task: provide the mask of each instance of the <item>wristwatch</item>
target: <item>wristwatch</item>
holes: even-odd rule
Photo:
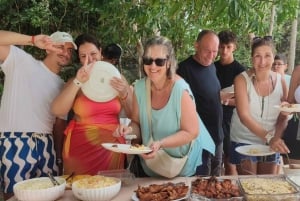
[[[72,80],[74,81],[73,82],[76,86],[81,87],[82,85],[82,83],[76,78]]]
[[[271,140],[274,136],[273,131],[268,131],[265,137],[267,144],[269,144]]]

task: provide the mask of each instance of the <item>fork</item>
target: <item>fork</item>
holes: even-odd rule
[[[127,144],[131,145],[131,142],[132,140],[137,138],[137,136],[133,134],[127,134],[129,135],[125,135],[125,139],[126,143]],[[128,162],[128,166],[127,169],[129,170],[131,165],[132,159],[133,161],[133,156],[131,156],[127,155]]]

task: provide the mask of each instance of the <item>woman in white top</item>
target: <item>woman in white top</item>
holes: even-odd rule
[[[253,68],[237,76],[234,82],[236,103],[236,108],[233,113],[231,125],[231,145],[230,162],[237,165],[238,174],[276,174],[280,156],[278,152],[285,152],[289,151],[280,137],[287,121],[287,116],[280,114],[280,111],[273,106],[280,105],[282,101],[286,101],[287,95],[287,87],[284,78],[279,74],[271,70],[274,59],[274,46],[270,37],[259,38],[253,38],[251,55]],[[243,155],[234,150],[238,147],[251,144],[269,144],[279,138],[274,145],[270,146],[277,153],[269,156],[259,157]]]

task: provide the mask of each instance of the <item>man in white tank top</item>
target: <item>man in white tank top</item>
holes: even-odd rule
[[[6,31],[0,31],[0,66],[5,75],[5,79],[3,93],[1,100],[0,115],[0,173],[5,200],[13,195],[13,185],[19,181],[35,177],[46,176],[49,171],[55,175],[59,174],[58,165],[61,165],[61,148],[65,119],[57,119],[51,114],[50,109],[52,101],[60,91],[64,83],[58,74],[62,68],[70,63],[73,49],[77,48],[70,34],[63,32],[55,32],[50,37],[46,35],[36,35],[32,36]],[[28,45],[35,46],[41,49],[46,49],[47,55],[43,61],[37,60],[23,50],[15,45],[19,45],[23,46]]]

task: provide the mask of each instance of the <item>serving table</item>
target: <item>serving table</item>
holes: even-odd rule
[[[133,196],[134,192],[138,187],[138,185],[145,186],[147,186],[151,184],[160,184],[168,182],[176,182],[174,183],[181,182],[186,182],[188,185],[193,179],[194,181],[195,177],[179,177],[171,179],[163,179],[157,178],[148,177],[144,178],[135,178],[132,182],[131,184],[123,185],[122,186],[120,191],[117,195],[117,196],[112,199],[112,201],[132,201],[131,197]],[[72,192],[72,190],[66,190],[63,196],[57,200],[55,201],[81,201],[77,199],[76,199]],[[18,201],[14,196],[7,201]],[[229,178],[233,178],[232,176]]]

